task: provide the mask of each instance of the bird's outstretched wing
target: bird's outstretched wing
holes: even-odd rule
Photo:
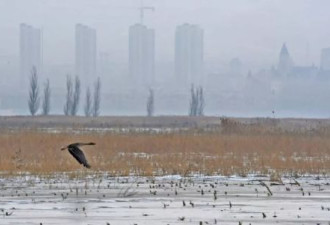
[[[91,167],[88,163],[86,158],[83,152],[77,147],[69,147],[68,149],[71,155],[81,164],[85,167],[87,168],[91,168]]]

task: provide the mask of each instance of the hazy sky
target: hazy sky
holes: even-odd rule
[[[144,0],[144,4],[156,7],[156,12],[147,11],[145,15],[145,24],[156,29],[156,61],[173,61],[174,51],[174,33],[176,25],[187,22],[200,25],[205,31],[205,59],[214,63],[219,62],[227,62],[234,57],[240,57],[243,62],[253,65],[266,66],[276,63],[281,45],[285,41],[296,64],[314,63],[319,66],[320,49],[324,47],[330,47],[330,0]],[[46,64],[74,63],[74,25],[79,22],[97,28],[98,52],[105,51],[109,53],[112,60],[116,62],[126,62],[128,58],[128,27],[139,20],[138,8],[141,0],[0,0],[0,57],[13,56],[18,55],[19,30],[19,23],[24,22],[42,28],[44,32],[44,60]]]

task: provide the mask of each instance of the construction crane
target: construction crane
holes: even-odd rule
[[[155,7],[149,6],[144,6],[143,1],[141,1],[141,6],[138,8],[140,12],[140,23],[143,24],[144,16],[144,12],[145,10],[149,10],[153,12],[155,11]]]

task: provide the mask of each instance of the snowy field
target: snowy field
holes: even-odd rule
[[[179,176],[155,177],[111,177],[106,174],[90,175],[86,177],[81,174],[79,179],[65,175],[49,178],[41,178],[37,176],[28,176],[4,177],[0,178],[1,200],[1,211],[0,224],[4,225],[8,224],[81,224],[142,225],[193,224],[197,225],[204,224],[306,224],[330,224],[330,178],[323,176],[307,176],[296,178],[283,177],[281,182],[270,182],[269,177],[255,176],[239,177],[235,176],[229,177],[216,176],[212,177],[198,176],[183,178]]]

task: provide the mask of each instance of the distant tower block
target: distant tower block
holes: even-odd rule
[[[32,68],[35,67],[40,75],[42,64],[42,32],[38,29],[26,24],[22,23],[20,26],[20,76],[20,82],[23,88],[28,85],[29,78],[31,74]]]
[[[86,86],[88,85],[91,86],[98,76],[96,73],[97,72],[96,67],[97,48],[96,39],[96,30],[85,25],[77,24],[75,30],[75,40],[76,38],[75,55],[76,75],[80,77],[82,83]]]
[[[284,43],[281,49],[280,55],[279,57],[279,61],[277,69],[281,76],[282,75],[286,75],[292,70],[293,66],[293,62],[290,56],[287,48],[285,43]]]
[[[129,27],[129,70],[131,81],[136,84],[141,85],[146,85],[149,87],[153,84],[154,80],[155,66],[155,33],[153,29],[149,29],[144,25],[140,24],[136,24]]]
[[[203,58],[203,30],[199,26],[195,25],[187,24],[182,24],[184,25],[177,26],[175,36],[175,74],[178,81],[180,85],[190,86],[192,84],[198,85],[202,85],[203,81],[203,69],[204,65]]]
[[[229,65],[230,67],[230,71],[231,75],[241,75],[242,71],[242,63],[239,58],[234,58],[230,61]]]
[[[320,69],[324,71],[330,71],[330,48],[324,48],[323,50],[322,48],[321,54],[321,58]]]

